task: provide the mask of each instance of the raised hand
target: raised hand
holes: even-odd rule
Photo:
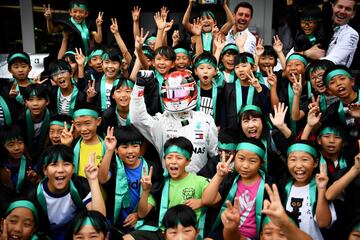
[[[104,140],[104,144],[105,144],[107,150],[109,150],[113,151],[116,147],[117,141],[114,135],[113,136],[114,131],[114,127],[110,127],[110,125],[107,129],[107,134]]]
[[[264,52],[263,40],[264,39],[260,38],[259,39],[256,46],[255,51],[256,56],[261,56]]]
[[[247,39],[247,33],[245,32],[241,34],[240,34],[236,37],[235,42],[239,49],[240,51],[240,49],[244,49],[244,46]]]
[[[11,88],[9,92],[9,97],[13,98],[17,98],[16,97],[19,93],[20,92],[16,89],[17,85],[17,83],[14,79],[14,81]]]
[[[165,21],[168,15],[169,11],[166,6],[162,6],[160,10],[160,12],[161,18],[165,19]]]
[[[138,215],[136,211],[135,213],[132,213],[128,215],[124,221],[123,227],[127,227],[132,228],[136,225],[138,219]]]
[[[136,36],[135,41],[135,49],[136,49],[140,50],[142,47],[149,33],[148,30],[144,36],[144,31],[142,27],[140,31],[140,36]]]
[[[172,35],[173,46],[176,46],[180,40],[180,35],[179,30],[174,30],[173,34]]]
[[[217,25],[214,25],[212,29],[212,34],[213,36],[217,36],[218,35],[220,31]]]
[[[217,165],[216,170],[217,170],[216,174],[221,177],[225,177],[228,173],[232,171],[230,167],[231,160],[233,159],[233,155],[230,155],[229,159],[227,161],[226,158],[225,152],[222,152],[221,156],[221,160]]]
[[[43,78],[45,79],[41,80],[41,76],[40,74],[36,75],[33,74],[32,78],[35,85],[36,84],[42,84],[48,80],[48,78]]]
[[[89,157],[89,160],[88,165],[85,166],[85,172],[86,178],[90,181],[97,180],[98,174],[98,168],[95,164],[95,157],[96,153],[94,152],[92,152]]]
[[[214,42],[216,49],[222,50],[225,47],[226,43],[225,39],[224,39],[222,34],[220,33],[219,35],[218,33],[214,39]]]
[[[161,13],[160,12],[156,12],[154,16],[154,18],[156,25],[159,30],[163,30],[166,26],[166,19],[161,17]]]
[[[115,18],[111,18],[111,21],[112,23],[110,27],[110,31],[114,34],[118,32],[119,32],[117,21],[117,19]]]
[[[288,106],[284,106],[286,105],[282,102],[279,102],[277,106],[275,104],[274,107],[274,116],[271,112],[270,115],[270,119],[274,126],[275,126],[278,128],[279,128],[285,124],[285,119],[286,113],[288,109]]]
[[[353,103],[348,105],[349,110],[349,114],[353,117],[359,120],[360,120],[360,103]]]
[[[227,208],[223,211],[223,212],[221,215],[221,219],[225,229],[238,229],[240,222],[240,215],[239,202],[239,198],[237,197],[236,196],[234,200],[234,204],[233,206],[229,200],[226,201]]]
[[[311,108],[308,113],[307,119],[307,123],[310,127],[314,127],[316,125],[320,122],[321,116],[320,108],[316,106],[315,106]]]
[[[302,78],[300,73],[299,78],[298,80],[293,72],[292,74],[292,79],[294,80],[293,84],[293,88],[292,86],[294,93],[294,95],[299,96],[301,96],[302,90]]]
[[[6,167],[0,167],[0,179],[2,183],[6,186],[10,188],[13,188],[12,178],[11,174],[11,170]]]
[[[201,35],[201,28],[202,30],[200,18],[197,18],[193,20],[193,23],[191,27],[191,32],[194,34],[192,35],[199,36]]]
[[[308,108],[309,109],[313,108],[314,107],[320,108],[320,95],[317,96],[316,101],[314,96],[312,93],[311,99],[311,103],[309,103]]]
[[[95,89],[95,80],[89,80],[88,83],[88,88],[86,94],[87,92],[87,98],[91,100],[95,97],[97,93]]]
[[[275,74],[274,75],[273,71],[271,67],[266,67],[266,71],[268,78],[267,80],[271,88],[272,87],[276,87],[277,83],[277,78]]]
[[[275,35],[273,38],[274,42],[273,43],[273,48],[276,53],[282,52],[283,46],[283,44],[280,39],[278,35]]]
[[[194,199],[189,199],[184,202],[184,204],[190,207],[194,210],[198,209],[202,207],[202,204],[201,199],[196,199],[192,198]]]
[[[166,32],[168,32],[172,27],[174,22],[173,18],[170,22],[166,22],[166,24],[164,30]]]
[[[266,199],[264,201],[262,213],[267,215],[276,226],[280,226],[286,221],[288,221],[287,217],[288,218],[281,201],[277,186],[273,183],[272,188],[267,184],[265,184],[265,188],[268,194],[270,201]]]
[[[149,171],[148,175],[147,172],[144,166],[143,169],[143,173],[140,183],[141,181],[142,191],[145,192],[150,192],[152,186],[152,182],[151,180],[153,172],[153,167],[151,166],[149,170]]]
[[[249,80],[249,83],[258,91],[256,92],[261,92],[262,88],[259,81],[254,75],[252,71],[251,70],[250,74],[246,74]]]
[[[75,48],[75,60],[78,65],[84,65],[86,60],[86,58],[84,54],[82,53],[82,49],[80,48]]]
[[[138,22],[139,20],[141,9],[140,7],[136,6],[135,6],[131,12],[132,14],[132,18],[134,22]]]
[[[36,184],[40,181],[40,177],[39,176],[36,172],[37,171],[35,171],[29,167],[26,171],[26,179],[34,184]]]
[[[329,179],[327,175],[327,168],[326,164],[321,163],[320,166],[320,173],[316,174],[316,182],[318,190],[322,189],[325,190],[326,190],[327,184]]]
[[[103,21],[103,16],[104,12],[100,12],[99,11],[98,16],[96,20],[96,25],[100,27],[102,25]]]
[[[1,224],[1,233],[0,240],[8,240],[8,224],[6,219],[2,219]]]
[[[52,13],[51,8],[49,3],[47,6],[44,4],[43,3],[44,10],[44,14],[45,18],[49,20],[52,19]]]
[[[73,141],[73,136],[74,126],[72,123],[70,130],[68,130],[67,124],[64,120],[64,128],[61,133],[60,137],[61,143],[62,144],[69,146],[70,146]]]

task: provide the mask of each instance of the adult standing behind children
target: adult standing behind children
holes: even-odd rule
[[[245,52],[249,52],[253,54],[255,53],[256,43],[256,39],[254,35],[249,31],[248,27],[252,19],[253,13],[253,8],[251,4],[247,2],[240,2],[235,8],[234,12],[235,24],[232,28],[228,33],[226,37],[226,44],[231,43],[235,43],[235,40],[239,35],[246,34],[246,41],[244,46],[244,50]]]

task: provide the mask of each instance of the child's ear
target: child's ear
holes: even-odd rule
[[[43,166],[43,170],[44,176],[47,176],[47,170],[46,166]]]
[[[317,158],[314,158],[315,163],[314,161],[314,168],[313,166],[314,169],[318,167],[319,161]]]
[[[97,127],[98,126],[101,124],[102,120],[101,116],[100,118],[99,116],[96,120]]]
[[[29,67],[29,73],[32,69],[32,66],[30,64]]]
[[[320,141],[321,137],[322,136],[318,136],[317,138],[317,142],[320,146],[321,144],[321,139]]]
[[[355,84],[355,79],[354,78],[350,78],[351,84],[351,86],[354,86]]]
[[[195,75],[199,74],[197,72],[197,68],[195,68],[194,71]]]

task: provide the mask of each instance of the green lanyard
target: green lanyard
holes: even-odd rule
[[[211,52],[212,46],[212,33],[204,33],[204,32],[201,34],[202,38],[203,50],[206,51]]]
[[[268,153],[267,144],[267,140],[266,138],[262,138],[261,141],[263,144],[265,148],[265,151],[264,162],[262,166],[263,166],[265,173],[268,173],[268,164],[267,157]]]
[[[312,211],[313,216],[315,213],[315,207],[317,189],[315,177],[312,177],[312,178],[309,185],[310,204]],[[293,185],[293,179],[289,180],[285,187],[285,193],[286,195],[284,200],[284,204],[285,208],[286,206],[291,189]]]
[[[338,161],[340,170],[341,169],[345,169],[347,166],[346,160],[342,157],[341,156],[339,160]],[[327,166],[327,162],[324,158],[323,155],[321,155],[320,160],[320,164],[324,164],[326,165],[326,169],[328,170]]]
[[[325,113],[327,109],[327,107],[326,98],[324,94],[320,94],[320,109],[322,113]]]
[[[312,45],[314,45],[316,41],[316,37],[312,34],[310,35],[307,36],[307,37]]]
[[[4,117],[5,121],[5,125],[11,125],[12,123],[11,113],[10,112],[7,104],[3,97],[0,94],[0,105],[3,110]]]
[[[214,122],[216,119],[216,114],[217,96],[217,86],[215,82],[213,82],[212,85],[212,91],[213,109],[213,116]],[[198,81],[197,86],[198,90],[197,101],[196,107],[196,111],[200,111],[201,103],[201,92],[200,81]]]
[[[339,103],[338,114],[341,121],[341,122],[345,124],[346,122],[345,118],[345,114],[343,105],[342,101],[339,101]],[[360,89],[358,90],[358,94],[357,99],[358,97],[357,103],[360,103]]]
[[[73,18],[74,17],[70,17],[70,20],[72,23],[78,30],[81,34],[81,38],[84,46],[85,52],[85,57],[88,54],[89,44],[90,37],[88,28],[87,27],[85,21],[82,21],[81,25],[76,22]]]
[[[240,79],[238,79],[235,81],[236,95],[236,104],[237,116],[240,111],[242,107],[243,103],[242,102],[242,87],[240,83]],[[253,102],[254,92],[255,88],[251,85],[250,84],[248,92],[247,97],[246,105],[251,105]]]
[[[260,232],[261,218],[261,214],[263,203],[264,198],[265,180],[265,174],[262,170],[258,170],[261,176],[261,181],[255,199],[255,204],[256,222],[257,236],[259,236]],[[240,175],[237,175],[233,182],[233,183],[229,192],[225,200],[222,205],[221,209],[217,217],[213,226],[213,231],[218,226],[219,226],[221,220],[221,216],[222,212],[227,208],[226,201],[234,202],[238,186],[238,182]]]
[[[74,155],[74,171],[77,175],[78,174],[78,170],[80,157],[80,147],[82,139],[80,138],[76,144],[73,151]],[[98,138],[100,141],[102,145],[102,156],[106,155],[105,154],[106,148],[105,144],[103,140],[99,135]]]
[[[115,112],[117,120],[118,126],[122,126],[122,122],[121,119],[122,119],[118,113],[117,109],[116,107]],[[129,126],[131,124],[130,119],[130,113],[128,112],[127,114],[125,126]]]
[[[48,110],[49,109],[45,109],[45,115],[42,122],[40,129],[40,135],[38,145],[39,148],[42,148],[44,146],[45,140],[47,137],[47,130],[49,125],[50,119],[50,114]],[[25,119],[26,117],[26,122],[27,132],[28,142],[31,143],[33,142],[34,128],[34,123],[31,117],[31,114],[29,109],[27,109]],[[29,144],[29,148],[31,149],[32,144]]]
[[[100,86],[100,90],[101,106],[101,110],[104,111],[107,109],[106,96],[107,98],[106,93],[106,79],[105,74],[104,74],[101,79]],[[114,83],[116,81],[115,79]]]
[[[294,97],[294,93],[293,90],[291,86],[291,83],[288,83],[288,89],[289,107],[289,112],[291,116],[292,110],[293,101]],[[290,128],[292,132],[296,135],[296,121],[293,121],[290,115],[289,121],[290,119]],[[307,84],[308,94],[308,99],[312,98],[311,97],[311,84],[308,80]]]
[[[20,164],[20,165],[17,181],[16,188],[16,192],[19,193],[20,193],[21,189],[22,186],[25,178],[26,168],[26,159],[23,154],[21,157]]]
[[[76,100],[78,92],[78,90],[76,86],[74,84],[73,88],[74,87],[72,92],[71,94],[70,101],[69,112],[69,116],[73,116],[72,115],[74,111]],[[59,115],[60,113],[60,101],[61,91],[59,86],[57,93],[57,111]]]
[[[16,97],[16,101],[23,105],[24,105],[24,102],[22,94],[20,93],[20,89],[17,83],[16,85],[16,90],[18,93],[18,95]],[[31,78],[28,78],[28,79],[31,85],[32,83],[33,85],[33,82]],[[14,81],[16,81],[15,77],[13,80]]]
[[[43,191],[41,185],[47,183],[44,181],[48,179],[47,178],[46,176],[38,185],[37,188],[37,200],[39,201],[40,205],[46,214],[47,214],[47,207],[46,198]],[[85,208],[84,203],[83,203],[79,194],[73,183],[73,182],[70,178],[69,186],[70,184],[70,194],[73,201],[74,201],[76,206],[81,208]]]
[[[155,76],[158,82],[158,87],[160,102],[162,110],[162,112],[165,110],[164,103],[163,103],[161,95],[162,85],[164,81],[164,79],[163,75],[162,75],[156,70],[154,70]]]

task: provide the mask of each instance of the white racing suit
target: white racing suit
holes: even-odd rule
[[[166,141],[170,138],[184,136],[192,142],[194,149],[190,163],[185,170],[196,173],[205,166],[208,160],[208,156],[213,157],[217,155],[218,133],[216,126],[212,117],[202,112],[190,110],[191,111],[180,113],[171,113],[165,110],[163,114],[159,113],[154,116],[152,116],[147,113],[143,95],[144,87],[135,85],[132,94],[130,105],[130,116],[131,122],[141,133],[146,139],[152,143],[159,153],[164,170],[165,166],[163,158],[163,147]]]

